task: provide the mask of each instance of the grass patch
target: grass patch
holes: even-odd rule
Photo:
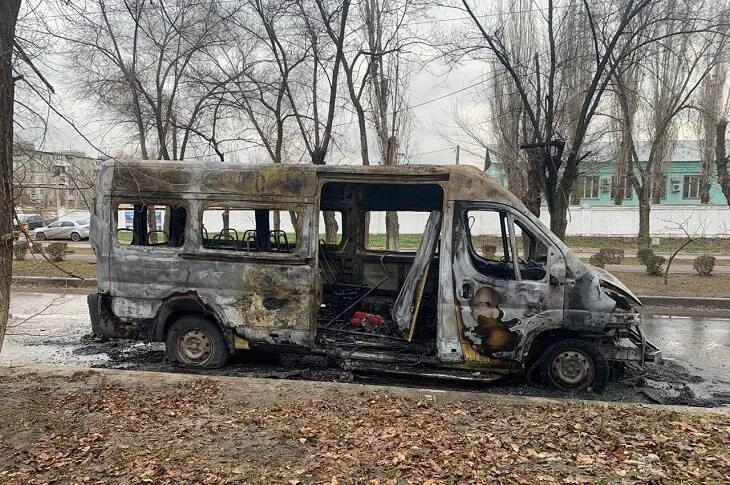
[[[721,297],[730,298],[730,274],[718,274],[704,278],[694,274],[669,274],[668,284],[664,285],[663,277],[653,277],[642,273],[612,272],[618,278],[638,295],[657,296],[715,297]]]
[[[596,249],[609,248],[624,249],[627,256],[636,253],[638,245],[638,237],[609,237],[603,236],[597,237],[573,236],[569,236],[565,239],[567,244],[572,250],[587,249]],[[711,239],[702,239],[693,242],[683,249],[682,253],[730,253],[730,238],[713,238]],[[686,238],[679,238],[661,237],[659,246],[653,246],[654,252],[672,252],[677,249],[686,242]]]
[[[57,267],[47,261],[41,259],[31,260],[17,261],[13,261],[13,276],[31,276],[54,277],[70,277],[69,273],[84,278],[96,278],[96,262],[80,261],[65,261],[56,263]]]

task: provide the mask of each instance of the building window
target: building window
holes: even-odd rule
[[[699,198],[699,175],[684,175],[683,192],[683,199],[694,199]]]
[[[599,199],[599,191],[600,177],[597,175],[583,177],[583,183],[581,195],[581,199]]]
[[[623,190],[623,199],[628,200],[632,199],[633,195],[633,188],[627,177],[621,177],[621,180],[616,180],[619,178],[614,176],[611,179],[611,191],[610,198],[615,200],[618,194],[620,194]]]

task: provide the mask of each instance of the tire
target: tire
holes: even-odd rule
[[[74,242],[79,242],[81,239],[81,237],[79,233],[74,232],[72,233],[71,234],[70,239]]]
[[[210,321],[200,316],[184,316],[175,321],[167,332],[166,343],[166,351],[169,360],[192,368],[220,368],[226,364],[230,355],[229,349],[222,332],[218,326]]]
[[[35,239],[41,241],[46,240],[46,236],[45,233],[41,232],[37,233],[36,232]]]
[[[546,349],[542,363],[542,373],[543,381],[555,389],[563,391],[581,391],[590,390],[597,393],[602,392],[608,380],[609,372],[608,362],[596,346],[588,342],[574,339],[557,341]]]

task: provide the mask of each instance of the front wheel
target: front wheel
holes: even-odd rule
[[[177,362],[189,367],[200,368],[218,368],[223,366],[227,363],[229,356],[229,350],[224,337],[218,326],[203,317],[195,316],[187,316],[176,320],[168,331],[166,341],[166,350],[169,361]]]
[[[568,391],[582,391],[590,389],[595,392],[601,392],[607,383],[609,371],[607,360],[595,345],[581,340],[569,339],[559,341],[553,344],[545,350],[545,357],[542,368],[544,381],[557,390]]]
[[[46,236],[45,233],[41,232],[40,232],[35,235],[35,239],[41,241],[46,240]]]

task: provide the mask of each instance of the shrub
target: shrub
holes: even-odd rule
[[[32,242],[30,245],[30,250],[31,254],[41,254],[43,251],[43,245],[39,242]]]
[[[485,258],[491,259],[495,258],[496,254],[496,249],[497,249],[496,245],[492,244],[485,244],[483,245],[482,246],[482,253]]]
[[[654,256],[654,252],[653,249],[649,248],[643,248],[638,250],[637,255],[638,260],[643,264],[646,265],[648,261],[651,256]]]
[[[589,260],[589,264],[593,266],[601,268],[605,268],[605,266],[607,263],[605,256],[599,252],[600,253],[594,254],[592,255]]]
[[[705,255],[701,255],[694,259],[694,263],[693,264],[694,268],[700,276],[711,276],[714,270],[714,266],[717,259],[713,256]]]
[[[29,247],[28,241],[16,241],[13,245],[13,252],[15,259],[20,260],[25,260]]]
[[[52,261],[60,262],[64,260],[68,252],[68,247],[67,243],[54,242],[49,244],[46,250],[47,255],[48,254]]]
[[[625,255],[624,249],[604,248],[599,250],[598,254],[602,256],[606,264],[612,264],[619,265],[623,263]]]
[[[646,266],[646,273],[651,276],[661,276],[663,273],[663,266],[666,261],[666,258],[652,254],[651,256],[647,257],[645,264]]]

